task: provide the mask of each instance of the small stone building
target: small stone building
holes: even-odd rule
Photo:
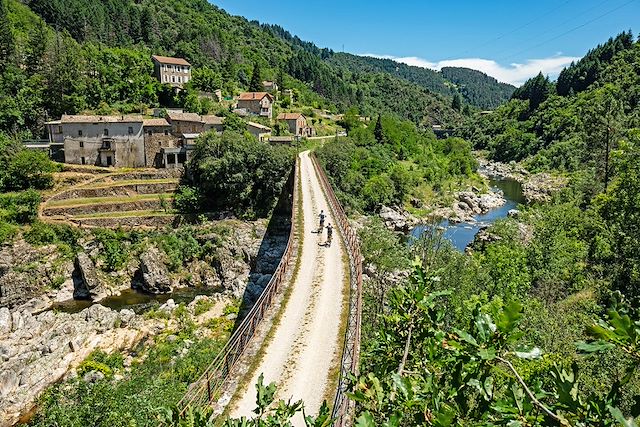
[[[277,92],[278,90],[278,86],[276,82],[272,81],[263,81],[262,84],[265,91],[270,92]]]
[[[64,144],[64,157],[66,163],[121,167],[145,167],[145,157],[143,127],[143,120],[141,116],[69,116],[65,115],[61,118],[59,127],[51,125],[54,130],[61,133]],[[55,134],[49,138],[60,139],[60,134]]]
[[[273,96],[267,92],[248,92],[240,94],[237,103],[237,109],[246,110],[249,114],[258,115],[264,117],[272,118],[272,107],[274,100]]]
[[[191,64],[182,58],[169,57],[154,55],[153,54],[152,59],[154,63],[154,73],[157,79],[162,83],[168,84],[176,88],[180,89],[191,80]]]
[[[272,131],[270,127],[258,123],[252,122],[247,122],[247,131],[257,138],[261,142],[267,141],[271,136]]]
[[[152,119],[145,119],[143,123],[144,129],[144,139],[145,161],[146,166],[150,167],[161,168],[165,167],[165,161],[163,155],[163,150],[169,148],[174,148],[178,146],[178,142],[171,131],[171,125],[163,118],[156,118]]]
[[[313,129],[307,125],[307,119],[303,114],[299,113],[280,113],[277,118],[278,121],[284,121],[288,126],[290,133],[296,136],[312,136],[313,132]]]

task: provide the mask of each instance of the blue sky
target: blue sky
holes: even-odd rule
[[[553,77],[565,66],[611,36],[625,30],[640,31],[640,0],[581,0],[495,1],[481,0],[435,1],[331,0],[302,2],[290,0],[280,0],[269,2],[254,0],[213,0],[212,2],[232,14],[282,26],[294,34],[319,46],[352,53],[394,58],[405,63],[437,69],[449,65],[479,69],[505,82],[519,84],[540,71]]]

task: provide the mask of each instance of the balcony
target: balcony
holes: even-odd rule
[[[102,144],[100,148],[99,147],[99,151],[115,151],[114,144],[114,139],[112,138],[102,138]]]

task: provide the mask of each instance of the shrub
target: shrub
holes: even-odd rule
[[[175,195],[174,201],[174,205],[177,210],[182,213],[190,214],[199,212],[201,208],[201,197],[198,189],[190,186],[183,185],[179,187]]]
[[[52,173],[60,168],[48,158],[47,154],[42,152],[23,149],[18,152],[9,160],[3,183],[4,188],[8,190],[23,190],[31,188],[40,189],[46,189],[52,187],[53,183],[53,178]]]
[[[12,223],[21,224],[27,224],[32,222],[36,219],[41,198],[40,194],[34,190],[29,190],[19,193],[14,193],[0,194],[0,220]]]
[[[12,224],[0,220],[0,244],[11,241],[17,234],[18,230],[18,227]]]

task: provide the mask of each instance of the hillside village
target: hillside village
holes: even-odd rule
[[[48,143],[37,145],[37,149],[46,149],[52,158],[68,164],[126,168],[182,168],[190,158],[197,138],[203,133],[211,131],[221,134],[225,128],[225,116],[202,115],[186,112],[182,109],[155,108],[151,116],[135,115],[64,115],[58,120],[49,121],[45,123],[48,134]],[[226,102],[230,113],[241,117],[246,123],[245,131],[254,136],[259,142],[292,143],[306,137],[316,136],[316,130],[309,125],[305,116],[299,112],[281,112],[274,118],[273,113],[276,97],[286,97],[289,104],[293,103],[293,90],[278,91],[278,84],[271,81],[262,81],[264,92],[244,92]],[[178,93],[191,79],[191,65],[185,59],[153,55],[152,59],[154,64],[154,74],[160,83],[169,85]],[[202,95],[216,98],[216,102],[223,102],[220,92]],[[276,136],[271,127],[265,124],[281,124]],[[255,122],[255,117],[261,119],[262,123]]]

